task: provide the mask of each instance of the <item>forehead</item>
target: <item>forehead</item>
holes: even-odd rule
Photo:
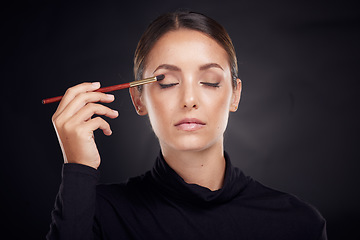
[[[214,39],[203,33],[198,31],[185,29],[178,29],[180,30],[171,31],[163,35],[154,45],[147,58],[146,68],[150,68],[154,65],[164,64],[165,63],[179,65],[185,64],[188,65],[197,65],[195,66],[206,64],[210,62],[216,62],[224,68],[229,68],[229,63],[227,53],[220,44],[217,43]]]

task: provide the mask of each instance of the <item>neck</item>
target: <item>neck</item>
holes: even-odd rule
[[[222,142],[204,150],[196,151],[178,151],[161,146],[163,157],[167,163],[186,183],[191,184],[196,184],[200,186],[205,187],[213,191],[217,190],[222,188],[225,172],[225,165],[226,165],[223,153],[223,146]]]

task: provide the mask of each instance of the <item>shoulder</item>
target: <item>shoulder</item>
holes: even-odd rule
[[[275,212],[280,215],[286,219],[294,221],[292,222],[302,223],[309,226],[309,225],[313,224],[313,226],[322,227],[325,225],[325,221],[321,214],[314,206],[307,202],[301,199],[293,194],[287,193],[273,189],[262,184],[250,178],[247,186],[244,190],[243,195],[244,201],[253,207],[261,209],[265,209],[272,212]]]
[[[125,182],[120,183],[102,184],[97,185],[96,189],[97,195],[98,200],[104,199],[108,200],[123,201],[132,201],[144,195],[148,194],[150,189],[147,187],[150,185],[149,172],[145,173],[145,174],[135,177],[129,179]]]

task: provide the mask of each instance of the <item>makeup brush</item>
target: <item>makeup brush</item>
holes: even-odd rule
[[[150,83],[163,80],[165,77],[166,76],[162,74],[160,75],[144,79],[131,82],[107,87],[100,88],[94,91],[97,92],[109,92],[127,88],[129,88],[133,87]],[[55,97],[44,99],[42,100],[42,104],[46,104],[60,101],[61,100],[63,96],[57,96],[59,97]]]

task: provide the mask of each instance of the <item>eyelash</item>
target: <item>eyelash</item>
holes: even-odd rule
[[[164,84],[159,83],[159,84],[162,90],[163,89],[169,88],[173,86],[178,85],[178,83]],[[218,88],[219,86],[219,82],[217,83],[201,82],[200,83],[202,84],[210,87],[214,87]]]
[[[164,84],[159,83],[159,84],[162,90],[163,89],[168,88],[174,86],[178,84],[178,83]]]
[[[217,87],[218,88],[220,83],[219,82],[215,83],[205,82],[201,82],[201,84],[212,87]]]

